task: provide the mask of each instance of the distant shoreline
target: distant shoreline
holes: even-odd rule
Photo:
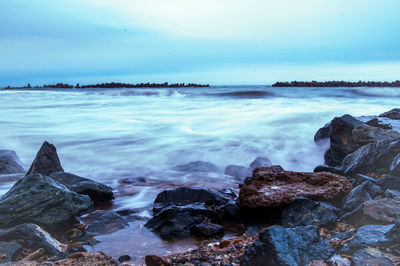
[[[360,81],[356,82],[340,81],[334,81],[320,82],[316,81],[306,82],[302,81],[282,82],[277,82],[272,85],[272,87],[400,87],[400,80],[395,80],[397,81],[390,82],[386,82]]]
[[[14,87],[8,86],[3,89],[36,89],[59,88],[66,88],[64,89],[81,88],[83,89],[88,88],[171,88],[194,87],[210,87],[210,84],[203,84],[187,83],[189,84],[181,83],[177,83],[169,84],[168,82],[162,83],[142,83],[134,84],[126,83],[112,82],[110,83],[103,83],[97,84],[81,85],[78,83],[74,86],[69,84],[59,83],[51,85],[36,86],[32,86],[28,84],[22,87]]]

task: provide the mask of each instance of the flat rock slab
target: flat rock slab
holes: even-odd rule
[[[344,177],[330,173],[323,172],[313,173],[285,171],[270,171],[271,168],[276,169],[272,167],[262,167],[255,170],[251,179],[248,179],[241,189],[237,201],[237,206],[248,208],[262,208],[283,206],[289,204],[290,200],[297,197],[304,197],[315,200],[319,200],[333,202],[341,201],[347,193],[351,191],[352,187],[349,181]]]

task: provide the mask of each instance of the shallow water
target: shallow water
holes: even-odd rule
[[[135,208],[150,206],[158,192],[163,189],[183,185],[217,188],[237,188],[238,181],[222,173],[227,164],[247,165],[258,156],[268,157],[273,164],[280,164],[287,170],[310,171],[323,161],[324,148],[314,144],[313,137],[316,131],[334,117],[348,113],[354,115],[375,115],[399,106],[400,88],[274,88],[262,86],[218,86],[209,88],[150,89],[79,89],[37,90],[0,90],[0,149],[15,150],[27,169],[42,142],[46,140],[56,145],[64,170],[111,185],[118,194],[112,209]],[[116,255],[122,237],[129,235],[124,241],[139,249],[138,253],[143,255],[148,251],[143,247],[141,251],[134,239],[147,239],[156,250],[152,253],[162,252],[171,245],[163,242],[149,232],[137,233],[133,226],[113,234],[100,237],[104,241],[94,247]],[[215,173],[183,173],[171,170],[172,166],[198,160],[212,162],[221,169]],[[120,178],[145,176],[150,183],[123,187],[117,184]],[[12,183],[4,181],[0,186],[0,194],[5,193]]]

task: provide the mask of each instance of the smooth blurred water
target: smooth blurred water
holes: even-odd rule
[[[0,90],[0,149],[15,150],[27,169],[42,142],[46,140],[56,145],[64,170],[110,184],[117,191],[116,208],[149,206],[161,189],[182,185],[222,188],[237,188],[237,182],[222,173],[227,164],[247,165],[258,156],[266,156],[275,164],[281,164],[286,170],[312,171],[315,166],[323,162],[324,147],[317,146],[313,140],[315,132],[334,117],[348,113],[354,115],[376,115],[398,106],[400,98],[400,88],[274,88],[262,86],[220,86],[207,88],[151,89],[106,89]],[[182,173],[171,170],[172,166],[198,160],[212,162],[220,168],[219,173]],[[149,185],[120,188],[117,182],[120,178],[142,176],[151,179]]]

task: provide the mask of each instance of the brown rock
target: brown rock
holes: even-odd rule
[[[381,128],[369,126],[369,125],[364,124],[359,126],[358,126],[352,130],[352,133],[353,139],[357,146],[360,147],[372,142],[376,142],[382,140],[391,142],[400,139],[400,133],[396,131],[390,130],[385,130]]]
[[[170,263],[161,257],[160,257],[156,255],[147,255],[145,258],[145,262],[147,266],[168,266],[172,264]]]
[[[252,178],[245,183],[240,190],[239,196],[237,200],[237,205],[241,207],[254,209],[257,208],[280,207],[288,204],[292,198],[299,197],[304,197],[316,200],[328,201],[334,203],[340,202],[344,197],[353,188],[348,180],[344,177],[330,173],[322,172],[315,173],[284,171],[271,171],[271,167],[262,167],[255,170]]]
[[[343,246],[343,245],[342,241],[338,238],[334,238],[330,240],[329,243],[332,247],[333,248],[336,250],[340,250]]]

